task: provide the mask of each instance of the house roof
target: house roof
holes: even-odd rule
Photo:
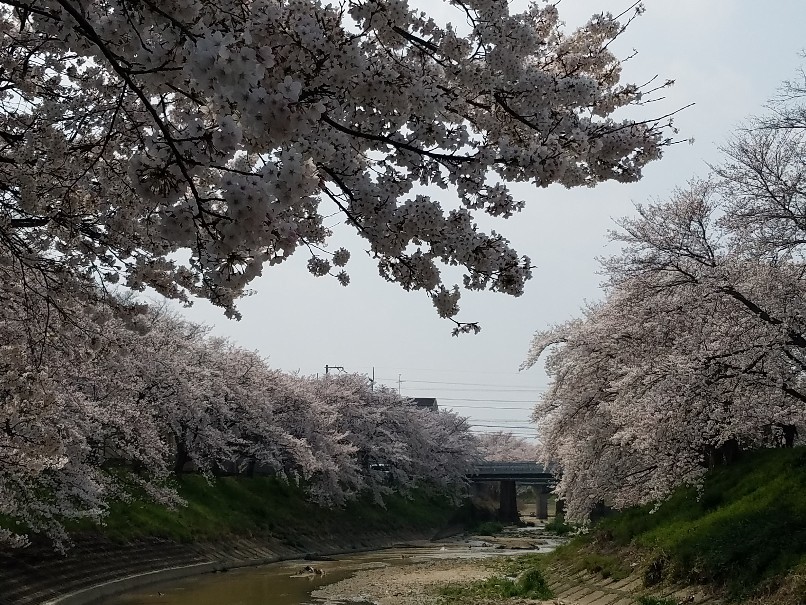
[[[438,404],[436,398],[426,398],[418,397],[412,399],[418,407],[430,408],[434,410],[438,410]]]

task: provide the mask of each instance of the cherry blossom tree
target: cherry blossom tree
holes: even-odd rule
[[[608,49],[634,16],[599,14],[575,32],[564,32],[555,5],[536,6],[514,15],[501,0],[450,1],[462,26],[436,22],[400,0],[349,0],[327,7],[311,0],[142,0],[0,0],[0,298],[0,369],[4,377],[0,419],[0,513],[61,541],[64,518],[101,516],[124,476],[161,500],[175,500],[164,479],[190,466],[210,476],[225,468],[254,472],[259,467],[300,482],[317,501],[337,505],[367,490],[377,496],[426,484],[458,489],[475,448],[463,419],[449,413],[427,414],[387,391],[372,391],[359,377],[323,382],[273,371],[258,355],[207,335],[205,329],[120,297],[110,289],[120,282],[130,291],[150,289],[185,302],[203,296],[237,317],[235,301],[252,280],[302,247],[310,253],[308,268],[315,275],[331,275],[347,286],[348,249],[330,250],[325,217],[337,213],[362,238],[385,279],[428,294],[440,315],[456,323],[455,333],[478,330],[478,325],[458,322],[459,285],[443,279],[442,266],[460,266],[462,288],[520,295],[532,267],[499,233],[483,233],[475,223],[478,213],[509,218],[524,207],[507,189],[510,182],[591,186],[606,180],[635,181],[668,143],[668,117],[646,121],[613,118],[614,111],[642,103],[653,88],[620,83],[621,63]],[[431,184],[447,192],[442,200],[423,192]],[[109,467],[130,465],[132,473],[110,474]],[[0,539],[14,539],[14,529],[0,531]]]
[[[439,23],[400,0],[348,0],[324,6],[312,0],[139,0],[3,0],[0,4],[0,183],[0,234],[7,251],[32,268],[50,266],[138,290],[148,286],[172,298],[206,297],[236,317],[235,300],[264,268],[283,262],[301,247],[312,254],[307,266],[314,275],[333,275],[346,286],[349,251],[326,249],[331,232],[323,218],[337,212],[365,241],[385,280],[429,294],[440,316],[454,320],[458,331],[476,331],[479,326],[457,322],[459,286],[444,282],[439,265],[460,266],[463,288],[520,295],[531,274],[531,261],[513,250],[502,235],[477,229],[475,213],[509,218],[525,206],[508,191],[510,182],[587,187],[606,180],[634,182],[669,142],[667,118],[639,121],[611,117],[617,110],[643,102],[654,88],[621,83],[621,63],[609,48],[633,17],[598,14],[576,31],[564,32],[555,4],[535,5],[515,15],[502,0],[451,0],[460,27]],[[450,192],[440,200],[421,191],[431,185]]]
[[[539,457],[538,448],[527,439],[517,437],[510,432],[501,431],[479,434],[477,438],[480,455],[486,460],[491,461],[526,461],[533,462]]]
[[[328,405],[335,417],[337,429],[353,447],[354,472],[359,480],[352,486],[355,492],[367,491],[381,504],[385,495],[395,492],[408,493],[414,488],[435,488],[443,492],[456,493],[464,488],[466,476],[470,470],[475,448],[466,419],[451,412],[434,412],[420,408],[391,389],[371,384],[366,377],[358,375],[326,376],[316,382],[321,400]],[[342,469],[340,481],[351,476]]]
[[[806,418],[806,318],[803,244],[804,240],[804,132],[795,119],[801,110],[796,108],[768,119],[760,117],[735,136],[725,150],[727,157],[710,179],[676,191],[668,202],[637,207],[637,216],[623,220],[615,237],[625,244],[622,253],[604,263],[608,279],[604,301],[587,309],[582,318],[536,334],[525,367],[533,364],[547,351],[546,367],[553,380],[552,387],[533,414],[540,425],[548,454],[562,462],[563,477],[558,489],[569,499],[569,513],[581,517],[604,498],[619,506],[664,500],[679,484],[698,484],[707,467],[734,457],[740,449],[793,443]]]
[[[4,256],[0,265],[0,370],[2,387],[0,401],[0,515],[15,522],[3,538],[20,542],[22,527],[49,535],[59,547],[66,540],[62,523],[69,519],[101,516],[109,497],[121,488],[117,475],[106,472],[116,458],[126,458],[149,470],[144,476],[132,476],[130,480],[150,490],[153,496],[164,500],[170,496],[157,486],[166,471],[163,461],[167,453],[151,413],[129,398],[124,374],[119,371],[127,365],[119,337],[120,331],[131,332],[142,312],[141,306],[90,295],[88,284],[77,283],[73,275],[55,269],[47,272],[32,271],[15,257]]]
[[[293,375],[282,375],[277,389],[272,395],[278,422],[300,445],[297,451],[288,449],[283,460],[283,474],[293,480],[303,483],[313,500],[322,504],[341,505],[353,498],[363,489],[365,485],[356,456],[355,447],[341,427],[333,392],[322,394],[321,385],[314,379]],[[341,391],[335,398],[353,399],[353,393]]]
[[[451,411],[441,410],[434,412],[415,406],[409,406],[409,410],[419,424],[419,430],[410,430],[411,438],[411,448],[415,454],[412,474],[417,480],[417,486],[453,496],[464,495],[466,487],[466,476],[472,471],[474,462],[479,457],[476,441],[469,429],[468,419]]]
[[[533,413],[548,457],[561,463],[562,477],[558,490],[568,501],[571,516],[582,517],[602,499],[619,507],[662,500],[681,484],[698,484],[707,468],[720,457],[730,457],[738,446],[753,447],[768,444],[770,427],[791,425],[804,420],[804,406],[781,387],[800,378],[782,354],[780,332],[765,325],[727,297],[699,286],[656,284],[634,278],[611,289],[605,301],[589,309],[581,319],[536,335],[532,354],[537,356],[553,345],[545,362],[553,384]]]
[[[300,485],[314,502],[335,507],[368,493],[379,502],[392,492],[408,494],[415,487],[456,495],[461,491],[475,450],[466,420],[452,414],[423,411],[391,390],[372,389],[366,377],[352,375],[319,379],[287,374],[271,369],[262,357],[210,335],[208,329],[156,308],[102,295],[87,299],[89,284],[74,284],[74,275],[53,273],[41,284],[44,273],[32,271],[13,257],[1,264],[0,365],[3,387],[0,408],[0,516],[12,523],[0,532],[3,543],[22,544],[27,530],[49,537],[59,549],[70,543],[63,522],[76,518],[102,519],[111,500],[128,495],[133,487],[167,505],[182,505],[168,478],[191,470],[205,474],[213,482],[217,473],[272,474]],[[57,290],[61,293],[56,303],[50,296]]]

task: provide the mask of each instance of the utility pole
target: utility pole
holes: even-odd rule
[[[371,389],[371,391],[374,391],[375,377],[375,369],[373,365],[372,370]]]
[[[340,370],[343,372],[345,372],[344,368],[341,366],[326,365],[325,368],[325,372],[327,376],[329,374],[329,370],[333,369],[336,370]]]
[[[399,374],[398,377],[398,393],[400,396],[401,392],[401,378],[402,374]]]

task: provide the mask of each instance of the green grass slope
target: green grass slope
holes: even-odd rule
[[[299,487],[271,478],[222,477],[209,484],[203,477],[188,475],[178,481],[178,491],[188,504],[171,509],[142,499],[113,503],[102,532],[113,539],[129,540],[147,536],[157,536],[182,541],[217,539],[231,535],[259,535],[292,536],[296,533],[315,534],[333,529],[363,531],[430,528],[445,525],[455,510],[446,500],[415,492],[410,500],[394,494],[385,499],[385,508],[367,499],[360,499],[342,508],[325,508],[309,502]]]
[[[220,477],[211,482],[198,475],[185,475],[174,480],[174,486],[187,505],[171,508],[154,502],[134,488],[125,499],[113,502],[101,524],[86,521],[66,523],[68,533],[76,539],[95,536],[121,543],[156,537],[181,542],[195,542],[225,540],[230,537],[271,537],[295,546],[296,539],[302,536],[360,536],[380,531],[389,533],[440,529],[451,523],[463,522],[462,511],[447,499],[416,491],[408,498],[396,494],[386,497],[382,506],[368,498],[361,498],[342,507],[322,507],[308,501],[302,488],[270,477]],[[25,533],[25,527],[15,523],[13,519],[2,518],[0,525]],[[49,540],[31,535],[35,542],[45,544]]]
[[[588,535],[576,541],[562,557],[620,558],[613,553],[633,548],[644,564],[644,581],[647,586],[666,581],[712,584],[726,589],[730,596],[741,599],[773,592],[792,580],[803,584],[803,595],[790,602],[806,604],[806,583],[803,579],[806,571],[806,447],[790,449],[764,450],[746,453],[737,463],[710,471],[700,496],[694,489],[681,489],[655,511],[649,506],[626,510],[606,518]]]

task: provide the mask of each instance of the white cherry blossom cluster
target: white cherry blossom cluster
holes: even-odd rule
[[[660,157],[669,124],[612,118],[613,111],[643,100],[640,88],[619,82],[620,63],[607,47],[625,28],[610,15],[598,15],[577,31],[563,31],[555,5],[533,5],[523,14],[511,14],[505,1],[451,3],[457,18],[470,20],[467,35],[410,8],[406,0],[350,0],[342,8],[307,0],[143,0],[0,0],[2,87],[0,94],[0,177],[7,186],[0,195],[1,230],[44,265],[58,258],[64,268],[183,299],[202,295],[236,316],[235,300],[264,267],[284,261],[302,244],[326,249],[330,232],[322,226],[323,216],[339,211],[377,257],[383,277],[429,294],[440,315],[453,318],[458,302],[443,303],[458,290],[442,280],[439,265],[458,265],[467,271],[460,287],[520,294],[531,274],[529,259],[512,250],[504,236],[479,232],[473,213],[510,217],[525,205],[509,192],[509,182],[592,186],[604,180],[635,181],[645,164]],[[442,188],[440,198],[410,194],[417,185]],[[332,275],[345,285],[350,279],[344,270]],[[313,274],[329,274],[317,260]]]

